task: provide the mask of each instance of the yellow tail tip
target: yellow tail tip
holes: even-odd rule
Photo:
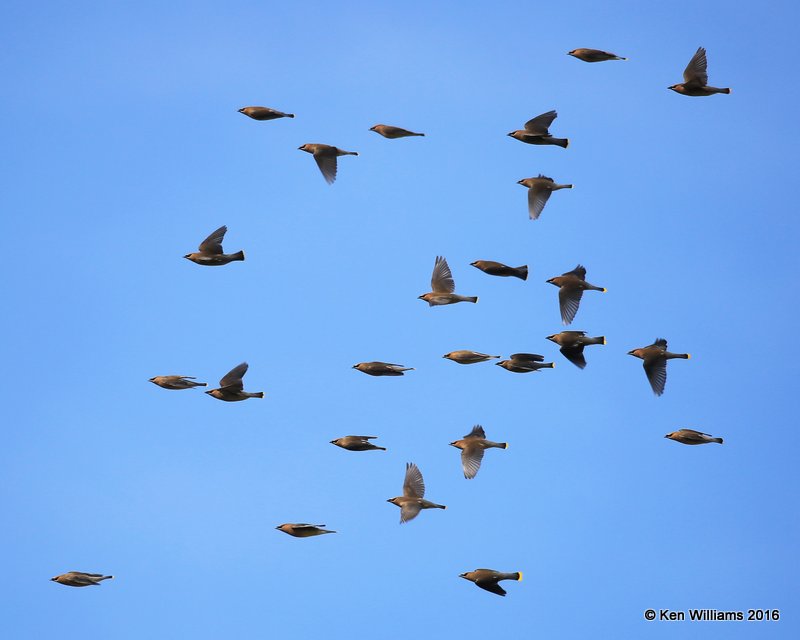
[[[503,443],[505,444],[504,449],[508,449],[509,447],[508,443]]]
[[[687,359],[691,359],[691,355],[687,353],[686,356],[687,354]]]
[[[606,345],[607,343],[606,339],[607,338],[603,337],[602,345]]]
[[[605,288],[602,288],[602,292],[604,293],[607,292],[607,288],[603,287]]]
[[[519,577],[518,578],[517,580],[522,582],[523,576],[522,572],[517,572]]]

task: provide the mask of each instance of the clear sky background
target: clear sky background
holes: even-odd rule
[[[798,637],[797,240],[796,5],[788,2],[738,8],[732,3],[377,3],[147,2],[5,3],[1,11],[3,185],[0,196],[5,223],[3,445],[0,449],[3,569],[0,635],[9,638],[403,638]],[[572,327],[607,337],[608,346],[587,348],[587,369],[573,367],[544,336],[561,331],[556,289],[544,281],[581,263],[608,294],[587,293]],[[266,399],[223,404],[197,391],[165,391],[147,382],[153,375],[190,374],[213,386],[232,366],[247,360],[246,389],[266,392]],[[781,609],[779,622],[646,623],[645,608]],[[454,349],[543,353],[556,369],[516,376],[488,363],[462,367],[440,357]],[[639,362],[625,353],[660,336],[693,359],[670,362],[665,396],[653,396]],[[406,461],[420,465],[431,500],[448,505],[400,527],[398,509],[384,500],[400,494]],[[699,45],[708,49],[710,85],[733,87],[733,95],[691,99],[669,91]],[[435,255],[447,256],[459,293],[480,296],[479,304],[432,308],[415,298],[428,290]],[[488,451],[477,479],[466,481],[452,442],[476,425],[510,448]],[[229,226],[225,250],[246,252],[246,262],[205,269],[180,258],[222,223]],[[550,108],[559,110],[551,132],[571,139],[569,149],[524,145],[505,134]],[[528,221],[525,189],[514,183],[541,172],[576,188],[554,194],[538,221]],[[307,141],[333,144],[361,155],[339,159],[339,181],[328,187],[310,156],[296,149]],[[478,566],[525,573],[502,599],[457,577]],[[530,280],[492,278],[469,266],[477,258],[530,266]],[[115,574],[98,589],[69,589],[48,580],[69,570]],[[726,438],[723,446],[686,447],[662,437],[683,426]],[[345,434],[377,435],[387,452],[350,453],[328,443]],[[416,367],[403,378],[371,378],[350,368],[370,359]],[[273,529],[283,522],[326,523],[337,535],[297,540]],[[610,50],[631,60],[588,65],[564,54],[577,46]],[[256,123],[235,110],[259,104],[295,113],[296,119]],[[380,122],[424,132],[425,138],[386,140],[367,129]]]

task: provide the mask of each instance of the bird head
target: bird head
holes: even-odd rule
[[[156,378],[154,377],[152,378],[151,378],[148,380],[152,383],[156,383]]]
[[[245,109],[246,108],[240,108],[236,111],[240,113],[244,113]]]
[[[298,146],[298,150],[309,151],[309,149],[307,149],[308,145],[309,144],[305,144],[299,147]]]
[[[626,354],[636,357],[640,357],[641,359],[641,349],[635,349],[630,351]]]
[[[332,444],[337,445],[339,441],[339,439],[336,439],[329,442]]]
[[[571,55],[574,56],[575,54],[575,50],[573,50],[568,52],[567,51],[567,55]]]
[[[395,504],[397,504],[397,498],[393,498],[391,499],[387,499],[387,502]]]
[[[210,395],[213,395],[216,390],[217,392],[217,389],[211,389],[213,390],[208,390],[203,393]]]
[[[58,576],[54,577],[53,577],[49,580],[54,581],[58,581]]]
[[[665,435],[664,438],[671,439],[673,438],[674,432]]]
[[[369,131],[376,131],[378,126],[380,126],[381,125],[377,125],[370,127]]]
[[[187,254],[182,257],[186,259],[191,259],[191,255],[193,254]]]
[[[551,341],[555,342],[555,339],[557,334],[553,334],[553,335],[548,336],[545,338]]]
[[[667,87],[667,88],[676,92],[681,93],[682,93],[683,89],[682,85],[678,84],[677,84]]]

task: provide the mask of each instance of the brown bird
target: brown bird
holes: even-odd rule
[[[417,133],[401,128],[383,124],[379,124],[370,128],[370,131],[373,131],[389,139],[394,139],[415,136],[425,136],[425,133]]]
[[[498,582],[502,580],[511,580],[522,581],[522,572],[506,573],[500,572],[490,569],[477,569],[470,572],[462,573],[459,577],[472,581],[479,587],[486,590],[501,596],[505,596],[507,592],[503,588],[499,586]]]
[[[425,487],[422,475],[420,471],[416,465],[412,463],[407,463],[403,487],[403,496],[390,499],[386,501],[397,505],[401,510],[401,515],[400,524],[404,523],[413,519],[419,514],[422,509],[429,509],[433,508],[446,509],[446,506],[437,504],[424,499]]]
[[[549,132],[548,128],[557,116],[557,112],[554,109],[533,118],[525,123],[523,130],[516,130],[509,133],[507,135],[525,143],[537,145],[555,145],[563,148],[567,148],[569,144],[569,140],[565,138],[554,138]]]
[[[419,296],[418,299],[425,300],[431,306],[437,306],[453,304],[460,302],[468,302],[477,303],[479,297],[475,296],[463,296],[453,293],[455,288],[454,281],[449,267],[445,258],[437,255],[432,275],[431,282],[432,291]]]
[[[683,72],[684,82],[670,86],[667,88],[680,94],[693,97],[708,96],[719,93],[726,94],[731,94],[731,88],[719,88],[706,85],[708,81],[706,50],[700,46]]]
[[[481,425],[475,425],[470,433],[464,436],[463,439],[452,442],[449,444],[461,450],[461,459],[464,477],[470,479],[475,477],[480,467],[485,450],[489,448],[497,448],[508,449],[508,443],[499,443],[487,440],[484,430]]]
[[[64,585],[75,587],[99,586],[102,580],[113,579],[112,575],[105,576],[102,574],[86,573],[73,571],[53,577],[51,580]]]
[[[285,113],[271,108],[260,106],[250,106],[238,109],[238,112],[243,114],[255,120],[264,121],[287,117],[288,118],[295,118],[294,114]]]
[[[386,448],[378,446],[368,441],[377,438],[377,436],[360,436],[350,435],[330,441],[330,443],[342,448],[350,451],[387,450]]]
[[[299,149],[312,154],[323,176],[328,184],[332,184],[336,180],[337,170],[337,157],[345,155],[351,155],[358,156],[358,152],[353,152],[345,151],[334,146],[322,144],[317,144],[307,143],[298,148]]]
[[[709,435],[695,430],[683,428],[663,436],[666,438],[688,445],[697,445],[711,443],[716,443],[723,444],[723,438],[713,437]]]
[[[243,377],[248,369],[248,364],[245,362],[236,366],[221,379],[219,388],[204,392],[217,399],[229,402],[241,401],[250,398],[264,398],[264,392],[251,393],[243,391]]]
[[[628,59],[609,52],[588,48],[578,48],[567,53],[576,58],[589,63],[614,60],[626,60]]]
[[[336,533],[336,531],[323,529],[326,525],[323,524],[317,525],[302,523],[285,523],[275,528],[291,536],[301,538],[310,537],[332,533]]]
[[[547,339],[559,345],[561,354],[571,362],[581,369],[585,368],[587,364],[583,354],[584,347],[588,345],[606,345],[606,340],[604,336],[594,337],[588,337],[584,331],[562,331],[561,333],[547,336]]]
[[[473,364],[486,361],[492,359],[498,359],[502,356],[495,356],[468,350],[457,350],[444,355],[442,357],[463,365],[469,364]]]
[[[183,257],[197,264],[204,266],[218,266],[225,265],[234,261],[245,261],[245,256],[243,250],[233,254],[227,254],[223,253],[222,242],[228,227],[223,225],[208,236],[199,246],[197,252],[184,255]]]
[[[607,292],[606,288],[593,285],[585,281],[586,270],[580,263],[576,268],[559,276],[548,279],[546,282],[559,287],[559,303],[561,316],[563,324],[568,325],[572,322],[578,310],[582,296],[584,291],[589,290]]]
[[[554,363],[543,363],[544,356],[538,354],[524,353],[518,353],[510,355],[510,359],[503,360],[495,364],[511,372],[518,373],[524,373],[535,372],[544,368],[554,368]]]
[[[667,340],[658,337],[653,344],[646,347],[634,349],[628,352],[628,355],[634,356],[643,360],[643,366],[649,382],[654,393],[658,396],[663,395],[667,377],[667,360],[677,358],[686,359],[690,359],[690,354],[686,353],[682,354],[672,353],[667,351]]]
[[[504,277],[515,277],[525,281],[528,276],[528,269],[527,265],[514,268],[498,262],[482,260],[478,260],[471,263],[471,266],[475,267],[488,275]]]
[[[408,368],[401,365],[376,361],[372,362],[364,362],[356,364],[352,368],[372,376],[403,376],[405,371],[414,370],[414,368]]]
[[[520,180],[516,183],[528,187],[528,197],[529,219],[538,219],[545,205],[554,191],[562,189],[573,189],[573,184],[556,184],[552,178],[540,174],[536,177],[533,177]]]
[[[180,390],[203,386],[207,386],[207,383],[194,382],[195,377],[172,375],[168,375],[166,376],[156,376],[148,380],[149,381],[165,389],[174,390]]]

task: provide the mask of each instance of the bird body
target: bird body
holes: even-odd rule
[[[403,487],[403,495],[386,501],[392,503],[401,508],[401,516],[400,523],[402,524],[417,517],[421,510],[435,508],[442,509],[446,509],[446,506],[437,504],[424,499],[425,487],[422,475],[420,471],[416,465],[412,463],[407,463]]]
[[[535,372],[544,368],[554,368],[554,363],[543,363],[544,358],[542,355],[529,353],[518,353],[510,355],[510,359],[503,360],[495,364],[511,372],[518,373],[524,373]]]
[[[536,177],[533,177],[520,180],[517,183],[528,188],[528,197],[529,219],[538,219],[545,205],[554,191],[573,188],[573,184],[556,184],[552,178],[540,174]]]
[[[587,365],[586,361],[583,355],[584,347],[588,345],[605,345],[606,341],[604,336],[594,337],[587,336],[585,331],[563,331],[558,334],[547,336],[547,339],[559,345],[561,354],[575,365],[582,369]]]
[[[516,130],[509,133],[507,135],[518,140],[529,144],[540,145],[553,145],[567,148],[569,144],[569,140],[564,138],[555,138],[549,132],[549,127],[557,116],[555,109],[535,117],[526,122],[523,130]]]
[[[508,443],[499,443],[487,440],[483,428],[479,425],[475,425],[471,432],[459,440],[450,443],[450,445],[455,447],[461,450],[461,459],[464,478],[471,479],[475,477],[480,467],[484,452],[487,448],[495,448],[508,449]]]
[[[227,226],[223,226],[211,233],[199,246],[198,252],[187,254],[183,257],[201,266],[222,266],[234,261],[245,261],[245,256],[243,251],[239,251],[233,254],[227,254],[223,253],[222,242],[227,230]]]
[[[261,121],[265,121],[282,118],[295,118],[294,114],[285,113],[271,108],[260,106],[250,106],[242,108],[237,111],[255,120]]]
[[[386,448],[378,446],[368,441],[377,438],[377,436],[358,436],[350,435],[330,441],[330,443],[347,450],[354,451],[358,451],[379,450],[386,451]]]
[[[568,54],[583,61],[591,63],[614,60],[626,60],[628,59],[609,52],[588,48],[579,48],[568,52]]]
[[[315,525],[303,523],[285,523],[276,527],[276,529],[294,537],[303,538],[317,536],[325,534],[336,533],[336,531],[323,529],[326,525],[323,524]]]
[[[502,356],[495,356],[468,350],[457,350],[444,355],[443,357],[450,360],[463,365],[468,364],[472,364],[486,361],[492,359],[498,359]]]
[[[723,444],[723,438],[713,436],[695,430],[683,428],[666,435],[663,437],[688,445],[697,445],[711,443],[716,443]]]
[[[683,74],[684,82],[667,87],[679,94],[695,97],[701,97],[708,96],[719,93],[726,94],[731,94],[731,88],[719,88],[708,85],[707,62],[706,51],[703,47],[699,47],[687,66]]]
[[[245,362],[235,367],[220,380],[220,387],[204,392],[219,400],[230,402],[242,401],[251,398],[264,398],[264,392],[251,393],[243,391],[243,377],[247,371],[249,365]]]
[[[371,362],[364,362],[353,365],[353,368],[372,376],[403,376],[405,371],[414,370],[414,368],[409,368],[399,364],[388,363],[377,361]]]
[[[667,351],[667,340],[658,337],[653,344],[646,347],[639,348],[629,351],[628,354],[643,360],[643,367],[647,376],[648,380],[655,395],[659,396],[663,394],[667,377],[666,364],[668,359],[690,359],[690,354],[686,353],[680,354]]]
[[[73,571],[50,578],[51,580],[63,585],[75,587],[98,586],[103,580],[114,579],[112,575],[105,576],[102,574],[86,573]]]
[[[439,306],[453,304],[460,302],[466,302],[477,303],[478,296],[463,296],[454,293],[455,287],[451,271],[445,258],[441,256],[437,256],[432,274],[431,283],[432,291],[419,296],[418,298],[426,301],[431,306]]]
[[[156,376],[148,380],[149,381],[165,389],[174,390],[180,390],[203,386],[207,386],[207,383],[194,382],[195,378],[188,376],[168,375],[166,376]]]
[[[379,124],[370,128],[370,131],[373,131],[388,139],[394,139],[406,137],[419,136],[425,137],[425,133],[417,133],[398,127],[387,125]]]
[[[350,155],[359,156],[357,152],[346,151],[330,145],[314,143],[307,143],[298,148],[308,153],[312,154],[323,176],[328,184],[332,184],[336,180],[337,170],[337,157],[345,155]]]
[[[515,277],[525,281],[528,276],[528,267],[525,265],[518,267],[511,267],[499,262],[482,260],[478,260],[471,263],[471,265],[489,275],[503,277]]]
[[[559,288],[559,304],[561,316],[563,324],[568,325],[572,322],[578,310],[582,296],[584,291],[591,290],[606,292],[606,288],[593,285],[585,281],[586,270],[583,266],[579,264],[571,271],[545,281]]]
[[[522,581],[522,573],[518,572],[508,573],[500,572],[490,569],[477,569],[470,572],[462,573],[459,577],[466,579],[475,583],[478,587],[504,597],[507,593],[503,588],[499,586],[498,582],[504,580],[509,580]]]

